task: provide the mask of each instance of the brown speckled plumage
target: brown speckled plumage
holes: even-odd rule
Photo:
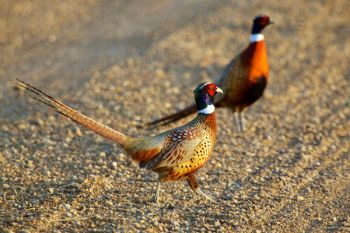
[[[187,124],[183,126],[163,133],[149,139],[146,141],[156,141],[153,143],[162,142],[162,150],[155,156],[149,160],[139,164],[140,166],[158,173],[161,181],[166,181],[177,180],[186,177],[188,174],[193,173],[203,166],[208,160],[216,140],[216,120],[215,113],[209,115],[199,114],[197,117]],[[137,143],[138,139],[135,139],[135,142],[131,142],[130,147],[133,148],[132,144]]]
[[[100,123],[84,115],[53,98],[37,88],[18,80],[17,85],[24,88],[33,94],[33,98],[49,106],[58,112],[90,130],[121,145],[134,161],[138,162],[141,168],[151,170],[159,174],[159,182],[173,181],[186,178],[194,191],[207,197],[198,189],[198,185],[192,185],[196,183],[194,173],[205,164],[208,160],[215,144],[216,138],[216,119],[215,112],[208,114],[199,113],[198,116],[188,123],[180,127],[164,132],[152,137],[135,138],[127,136]],[[215,94],[217,90],[222,91],[213,84],[204,84],[213,86],[217,89],[209,89],[215,91],[211,99]],[[158,186],[156,199],[158,199],[159,186]]]

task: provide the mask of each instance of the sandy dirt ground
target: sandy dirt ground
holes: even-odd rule
[[[0,8],[0,232],[153,232],[174,231],[178,232],[207,231],[238,232],[350,232],[350,28],[350,0],[323,1],[227,1],[193,0],[135,1],[79,0],[75,1],[1,0]],[[138,129],[138,125],[175,111],[193,102],[192,90],[200,82],[217,78],[229,60],[247,45],[253,16],[262,13],[269,14],[276,23],[264,31],[268,48],[271,78],[263,99],[246,111],[248,132],[237,133],[232,112],[225,109],[218,109],[218,140],[210,161],[198,173],[202,190],[216,199],[218,203],[211,203],[193,194],[183,181],[163,184],[159,206],[152,202],[157,176],[153,173],[141,170],[114,144],[81,128],[38,103],[20,90],[14,88],[14,80],[18,78],[33,84],[88,115],[131,136],[148,135],[185,123],[190,117],[170,126],[154,129]]]

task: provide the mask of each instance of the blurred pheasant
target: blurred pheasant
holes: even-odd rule
[[[123,147],[128,155],[135,161],[139,163],[139,167],[154,171],[159,174],[159,178],[155,197],[156,203],[158,201],[160,186],[161,182],[183,179],[187,180],[191,189],[196,193],[201,195],[211,200],[211,198],[203,193],[200,189],[194,173],[203,166],[208,161],[216,140],[216,116],[214,110],[213,99],[217,92],[222,93],[222,90],[212,83],[204,83],[200,85],[194,90],[194,94],[198,112],[198,116],[188,123],[181,127],[176,128],[151,137],[135,138],[127,136],[90,118],[62,103],[35,87],[18,80],[17,85],[31,92],[33,98],[49,106],[59,113],[69,118],[77,123],[114,142]]]
[[[245,130],[245,124],[243,110],[247,107],[251,105],[262,96],[268,81],[269,71],[266,46],[264,40],[264,36],[262,32],[265,27],[272,23],[272,22],[268,16],[262,15],[255,18],[253,22],[252,31],[250,38],[250,43],[247,48],[230,61],[224,70],[220,78],[215,83],[222,88],[225,94],[215,99],[214,103],[216,107],[227,107],[235,112],[235,120],[241,132]],[[196,112],[196,105],[190,105],[188,107],[173,114],[146,124],[149,125],[156,125],[158,124],[165,125],[178,120],[191,114]]]

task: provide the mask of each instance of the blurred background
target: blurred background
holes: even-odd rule
[[[84,231],[91,229],[97,232],[141,230],[166,231],[182,230],[193,231],[207,230],[264,232],[269,231],[346,232],[350,225],[349,168],[350,72],[349,68],[350,46],[350,0],[303,1],[253,0],[244,1],[222,0],[218,1],[202,0],[122,1],[92,0],[60,1],[24,0],[0,1],[0,229],[31,232],[44,231]],[[220,204],[210,204],[194,196],[182,182],[166,184],[161,194],[162,206],[158,207],[150,203],[155,185],[156,175],[136,168],[117,146],[82,129],[32,100],[21,91],[13,87],[16,78],[29,82],[86,114],[125,133],[133,136],[153,134],[169,127],[158,129],[137,129],[139,125],[175,111],[193,102],[192,91],[199,82],[217,79],[228,62],[248,44],[252,21],[257,14],[268,14],[275,23],[264,31],[270,62],[270,80],[263,99],[247,110],[247,132],[241,135],[236,130],[232,113],[224,108],[218,111],[219,138],[211,160],[199,173],[204,190],[220,200]]]

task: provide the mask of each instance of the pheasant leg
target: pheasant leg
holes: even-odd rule
[[[244,132],[245,130],[245,122],[244,113],[238,110],[237,109],[234,113],[235,120],[236,124],[239,129],[240,132]]]
[[[245,123],[245,121],[244,112],[239,112],[240,124],[240,131],[243,132],[246,130]]]
[[[155,195],[155,203],[159,204],[158,203],[159,199],[159,195],[161,184],[161,183],[158,179],[157,187]]]
[[[214,202],[212,198],[213,197],[209,197],[211,196],[204,194],[206,193],[203,193],[199,187],[199,185],[194,174],[193,173],[189,175],[186,179],[192,191],[202,196],[208,200],[212,202]]]

